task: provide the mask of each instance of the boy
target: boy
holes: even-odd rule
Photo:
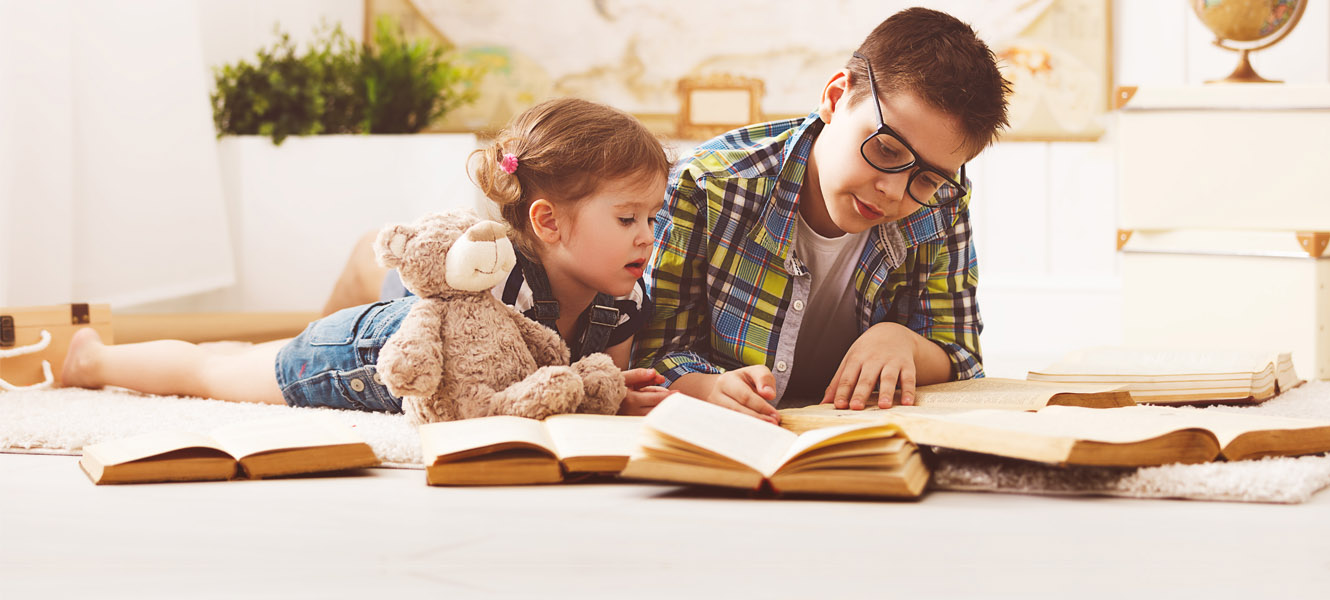
[[[1005,128],[1008,82],[999,74],[993,54],[968,26],[945,13],[913,7],[889,17],[870,34],[843,69],[830,76],[816,112],[806,118],[748,126],[715,138],[677,165],[655,228],[657,252],[646,274],[657,309],[652,323],[638,338],[639,364],[662,372],[670,388],[772,422],[780,421],[776,408],[821,402],[859,410],[877,387],[879,407],[890,407],[897,389],[904,405],[913,404],[914,386],[983,376],[978,339],[982,326],[975,300],[977,269],[968,216],[970,186],[963,167]]]

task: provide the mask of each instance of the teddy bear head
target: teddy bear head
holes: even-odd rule
[[[501,282],[514,267],[516,260],[512,244],[507,237],[507,228],[499,223],[482,219],[468,211],[430,214],[411,224],[388,226],[379,233],[373,247],[380,266],[397,269],[405,287],[417,296],[427,297],[484,292]]]

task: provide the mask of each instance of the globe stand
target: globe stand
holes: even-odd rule
[[[1225,79],[1211,80],[1206,81],[1207,84],[1218,83],[1282,83],[1282,80],[1270,80],[1262,77],[1256,73],[1250,63],[1249,58],[1250,49],[1241,49],[1229,48],[1216,43],[1222,48],[1239,52],[1240,57],[1239,64]]]
[[[1289,15],[1274,11],[1275,3],[1268,0],[1187,0],[1203,24],[1215,34],[1214,45],[1229,51],[1239,52],[1239,63],[1230,75],[1224,79],[1205,81],[1209,84],[1252,83],[1283,83],[1279,81],[1265,79],[1255,72],[1249,61],[1250,52],[1270,47],[1285,38],[1299,22],[1309,0],[1279,0],[1278,8],[1288,8],[1289,3],[1293,5],[1293,13]],[[1251,16],[1258,17],[1270,26],[1270,19],[1283,18],[1277,25],[1277,31],[1265,32],[1265,37],[1252,32],[1252,28],[1261,25],[1260,21],[1252,23]],[[1226,46],[1225,41],[1251,45],[1247,47]],[[1265,12],[1259,12],[1262,6],[1269,10]]]

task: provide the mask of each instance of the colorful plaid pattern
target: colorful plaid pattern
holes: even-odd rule
[[[806,118],[758,124],[729,132],[706,143],[674,167],[663,210],[655,221],[656,252],[646,274],[656,311],[653,320],[637,337],[638,366],[655,368],[671,382],[687,373],[714,373],[756,363],[774,367],[778,357],[793,357],[795,339],[787,339],[781,347],[781,330],[797,291],[806,299],[808,285],[795,286],[795,279],[808,273],[792,252],[797,203],[810,151],[824,123],[814,114]],[[954,379],[982,377],[979,342],[982,325],[975,299],[977,269],[969,223],[967,197],[939,209],[922,208],[901,221],[874,227],[854,272],[860,332],[879,322],[898,322],[939,344],[951,357]],[[789,377],[777,372],[778,393]]]

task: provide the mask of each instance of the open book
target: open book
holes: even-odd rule
[[[1171,350],[1104,347],[1072,352],[1047,368],[1029,372],[1027,378],[1032,381],[1068,383],[1124,384],[1137,402],[1159,404],[1211,403],[1259,403],[1302,383],[1293,366],[1290,353],[1273,353],[1214,350]]]
[[[1110,408],[1136,405],[1130,394],[1119,384],[1076,384],[1039,382],[987,377],[917,387],[914,406],[936,410],[996,409],[1026,411],[1038,410],[1048,406],[1080,406],[1090,408]],[[863,410],[836,409],[833,404],[818,404],[796,408],[781,409],[781,427],[797,433],[821,427],[840,425],[849,422],[886,422],[888,414],[896,408],[882,410],[872,402]]]
[[[636,444],[643,417],[581,414],[561,414],[548,417],[543,421],[513,416],[496,416],[427,424],[419,427],[427,481],[431,485],[498,485],[552,483],[563,481],[566,475],[615,474],[623,468]]]
[[[1330,452],[1330,422],[1161,406],[1140,406],[1101,410],[1060,406],[1032,412],[990,410],[943,412],[904,408],[891,409],[889,422],[898,425],[918,444],[1055,464],[1117,466],[1123,467],[1207,462],[1220,458],[1236,460],[1259,457]]]
[[[279,476],[377,466],[379,462],[372,449],[349,426],[326,416],[302,415],[293,417],[238,423],[217,428],[206,434],[179,431],[157,432],[85,446],[79,465],[95,484],[222,480],[240,478],[258,479]]]
[[[677,393],[668,397],[645,417],[640,445],[621,474],[625,477],[757,490],[767,488],[776,493],[794,493],[896,497],[918,497],[924,488],[930,475],[915,447],[894,425],[869,423],[851,424],[821,429],[798,435],[760,420]]]

